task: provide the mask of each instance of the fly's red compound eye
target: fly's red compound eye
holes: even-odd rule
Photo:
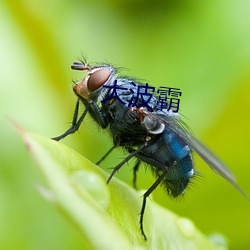
[[[111,74],[110,70],[103,68],[104,69],[100,69],[94,72],[90,75],[88,80],[87,85],[89,91],[92,92],[96,90],[100,87],[107,81]]]

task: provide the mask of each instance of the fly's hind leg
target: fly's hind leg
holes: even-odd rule
[[[163,174],[161,174],[149,189],[144,193],[143,198],[142,206],[140,214],[140,229],[142,234],[144,238],[144,240],[147,240],[146,234],[145,234],[143,226],[143,222],[144,214],[146,206],[146,200],[148,197],[156,188],[162,181],[164,178],[166,174],[166,172],[163,172]]]

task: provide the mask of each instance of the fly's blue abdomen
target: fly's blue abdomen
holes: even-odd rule
[[[159,176],[165,172],[165,177],[162,182],[166,189],[169,194],[175,197],[183,193],[190,181],[190,179],[194,174],[192,157],[190,147],[186,145],[184,141],[179,138],[172,130],[165,128],[162,134],[153,137],[152,142],[146,147],[136,156],[140,159],[146,162],[152,166],[153,171],[155,175]]]
[[[173,163],[175,164],[170,165],[169,169],[166,175],[166,177],[163,181],[163,185],[164,185],[167,191],[171,196],[176,197],[184,193],[184,192],[188,185],[190,181],[190,179],[193,175],[194,174],[192,158],[191,154],[188,154],[188,155],[178,162]]]
[[[181,194],[183,194],[186,188],[190,181],[190,179],[194,174],[192,157],[190,147],[182,140],[171,130],[165,129],[164,133],[165,141],[168,145],[165,146],[168,148],[168,152],[170,155],[170,160],[167,164],[169,167],[164,180],[163,183],[167,190],[169,194],[175,197]]]
[[[171,156],[178,161],[182,159],[187,155],[190,153],[190,149],[188,145],[187,145],[179,138],[176,135],[173,131],[166,129],[164,135],[166,142],[167,145],[168,143],[168,146]]]

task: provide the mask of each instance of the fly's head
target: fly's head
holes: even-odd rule
[[[109,65],[89,66],[88,64],[81,62],[74,62],[71,67],[74,70],[86,70],[87,72],[86,76],[81,80],[74,85],[73,89],[76,95],[82,99],[88,100],[91,99],[95,99],[96,102],[101,97],[100,93],[103,86],[104,85],[110,83],[108,82],[113,82],[114,78],[116,77],[116,73],[114,68]]]

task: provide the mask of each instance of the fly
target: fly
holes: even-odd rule
[[[114,145],[98,163],[100,163],[115,147],[122,147],[126,149],[128,154],[121,163],[115,166],[107,181],[108,184],[116,172],[127,162],[134,157],[137,159],[134,169],[134,186],[136,181],[136,172],[142,163],[149,165],[156,177],[156,180],[143,195],[143,200],[140,215],[140,229],[145,240],[146,236],[143,226],[143,218],[146,206],[147,197],[152,193],[159,184],[163,185],[170,196],[175,197],[183,194],[195,173],[194,164],[192,157],[192,151],[194,151],[216,172],[229,182],[240,192],[246,197],[244,193],[236,183],[236,179],[232,173],[220,159],[202,143],[192,135],[178,113],[158,108],[156,97],[153,95],[145,102],[141,96],[135,95],[142,84],[134,81],[126,77],[118,77],[116,69],[110,65],[106,64],[91,66],[83,62],[74,62],[71,67],[74,70],[80,70],[87,71],[86,76],[74,85],[73,90],[78,98],[76,104],[71,127],[63,134],[52,139],[58,141],[78,130],[88,112],[98,125],[103,129],[107,128],[112,136]],[[79,108],[80,102],[84,104],[85,108],[84,112],[79,116]],[[130,105],[136,99],[138,105]],[[114,87],[116,87],[116,92],[114,93]]]

